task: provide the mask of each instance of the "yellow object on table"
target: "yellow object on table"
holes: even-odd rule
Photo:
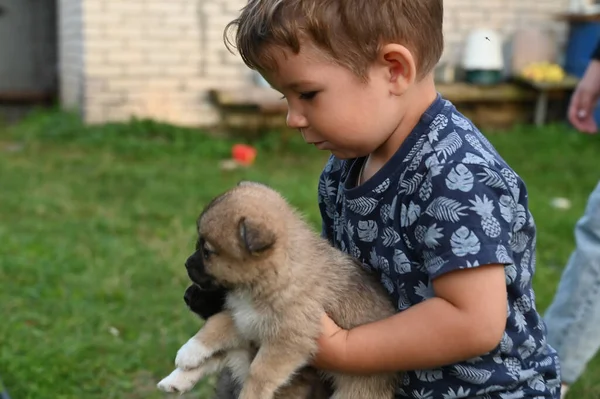
[[[573,90],[577,85],[580,79],[566,73],[560,65],[553,63],[542,62],[526,65],[515,78],[515,79],[531,87],[537,91],[537,96],[534,120],[536,126],[542,126],[546,121],[548,102],[548,93],[552,91],[568,91]]]

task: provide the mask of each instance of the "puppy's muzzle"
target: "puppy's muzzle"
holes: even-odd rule
[[[193,254],[186,260],[185,265],[189,278],[199,287],[204,290],[208,290],[215,289],[216,285],[214,278],[206,273],[204,265],[200,251],[197,251]]]

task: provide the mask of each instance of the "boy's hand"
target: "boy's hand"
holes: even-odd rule
[[[335,370],[338,364],[343,364],[346,354],[346,344],[349,331],[341,328],[325,313],[324,313],[321,319],[322,329],[321,335],[318,339],[318,352],[312,363],[313,366],[319,369],[326,370]]]

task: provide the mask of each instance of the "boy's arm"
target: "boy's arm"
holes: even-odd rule
[[[358,374],[378,372],[435,368],[469,359],[490,351],[498,345],[504,332],[507,315],[507,297],[505,281],[504,266],[496,264],[454,271],[441,276],[432,282],[436,296],[389,318],[357,327],[347,332],[344,340],[340,340],[337,348],[326,349],[320,353],[316,363],[317,367]]]
[[[533,225],[525,208],[514,199],[525,198],[526,194],[517,177],[508,168],[492,169],[480,156],[477,164],[472,162],[478,158],[472,156],[467,163],[447,163],[426,177],[428,190],[413,190],[416,194],[402,201],[410,206],[398,205],[395,216],[399,222],[402,235],[408,248],[412,248],[410,258],[427,272],[435,295],[387,319],[361,326],[334,336],[330,343],[321,337],[319,354],[315,363],[319,367],[351,372],[367,372],[424,369],[440,367],[482,355],[494,349],[500,342],[506,327],[508,307],[506,278],[504,266],[514,263],[515,252],[530,251],[529,255],[523,255],[523,259],[530,259],[532,248],[527,246],[531,239]],[[530,266],[520,260],[519,269]],[[523,275],[520,281],[526,283],[529,278]]]

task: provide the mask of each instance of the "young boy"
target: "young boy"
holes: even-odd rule
[[[239,17],[228,26],[236,29],[234,43],[246,64],[261,73],[288,101],[287,125],[299,130],[306,142],[332,154],[319,180],[318,195],[324,234],[334,246],[355,256],[378,274],[399,309],[394,317],[345,331],[324,315],[320,351],[314,366],[353,373],[371,373],[390,370],[405,371],[397,398],[558,398],[560,394],[559,364],[555,351],[546,343],[545,326],[537,311],[531,282],[535,267],[535,225],[529,210],[526,186],[472,123],[436,92],[432,71],[443,51],[443,0],[250,0]]]

